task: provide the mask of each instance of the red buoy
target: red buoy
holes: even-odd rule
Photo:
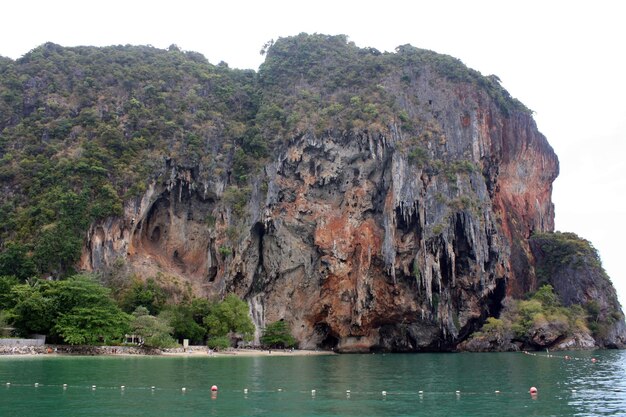
[[[529,391],[531,395],[532,394],[537,394],[538,391],[536,387],[532,386],[534,387],[531,387]]]
[[[211,390],[213,392],[214,392],[218,391],[218,387],[216,385],[212,385]]]

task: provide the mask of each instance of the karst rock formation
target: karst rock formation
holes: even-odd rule
[[[198,78],[192,102],[181,111],[190,111],[197,103],[212,99],[206,114],[219,107],[219,94],[224,94],[230,112],[197,134],[203,144],[197,158],[189,156],[190,138],[174,133],[159,150],[144,153],[150,167],[138,192],[123,194],[121,211],[89,223],[78,266],[86,271],[108,271],[121,266],[140,277],[159,276],[173,285],[184,287],[199,297],[220,297],[233,292],[248,302],[257,329],[277,320],[286,320],[301,348],[331,348],[341,352],[452,350],[481,326],[487,316],[497,316],[506,297],[520,297],[537,288],[536,261],[529,240],[533,234],[554,231],[553,183],[559,172],[559,161],[545,137],[538,130],[530,111],[507,93],[496,76],[482,76],[453,58],[405,45],[390,53],[358,48],[341,36],[303,35],[280,39],[270,46],[258,72],[248,72],[233,81],[235,92],[224,93],[215,86],[219,77]],[[159,80],[140,80],[126,89],[118,79],[118,123],[127,138],[153,116],[148,87]],[[172,48],[157,54],[180,54],[182,64],[197,56]],[[217,75],[237,72],[222,64],[212,67]],[[183,79],[165,82],[179,83],[185,97],[192,96]],[[113,105],[97,107],[101,115],[116,112]],[[120,66],[128,69],[146,62],[140,60]],[[193,132],[194,121],[180,120]],[[146,111],[135,117],[133,105]],[[237,92],[245,83],[247,98]]]

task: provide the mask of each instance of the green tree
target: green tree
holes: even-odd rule
[[[166,321],[160,318],[150,315],[146,308],[139,306],[133,313],[133,317],[130,326],[131,332],[143,339],[143,345],[148,347],[165,348],[174,347],[178,345],[172,337],[173,328],[168,325]]]
[[[165,292],[156,282],[154,278],[149,278],[144,282],[137,278],[135,278],[129,289],[122,295],[121,306],[127,312],[133,312],[137,307],[142,306],[148,309],[151,315],[157,315],[164,307],[166,303],[166,296]]]
[[[190,304],[191,313],[195,322],[199,324],[203,324],[203,320],[210,312],[211,306],[212,304],[207,299],[201,298],[193,298]]]
[[[230,348],[231,344],[231,339],[227,336],[211,336],[208,340],[207,345],[209,348],[217,350]]]
[[[128,330],[130,320],[130,316],[119,309],[112,301],[101,305],[82,307],[75,307],[67,313],[62,314],[57,320],[56,324],[53,328],[53,331],[62,337],[65,342],[72,345],[79,344],[93,344],[98,342],[102,342],[106,343],[112,340],[121,339]]]
[[[11,334],[11,328],[9,324],[9,316],[8,312],[1,310],[0,311],[0,337],[9,337]]]
[[[293,337],[289,328],[286,322],[282,320],[266,325],[260,340],[264,346],[273,347],[278,347],[287,348],[296,346],[297,342],[295,338]]]
[[[128,319],[122,312],[111,297],[109,290],[101,285],[91,275],[77,275],[61,281],[54,281],[36,280],[29,284],[21,284],[13,286],[11,291],[14,305],[11,311],[16,329],[22,334],[39,333],[62,337],[67,343],[93,343],[100,339],[109,340],[123,335]]]
[[[20,335],[26,335],[34,333],[49,334],[55,322],[58,312],[58,307],[56,302],[47,292],[48,283],[44,282],[36,282],[33,286],[26,284],[22,284],[14,286],[11,291],[15,303],[12,310],[13,324]]]
[[[127,314],[123,313],[110,296],[110,291],[101,285],[90,275],[76,275],[66,280],[54,282],[46,291],[47,295],[53,299],[58,312],[55,325],[52,329],[52,332],[62,337],[65,342],[71,344],[92,344],[100,341],[105,342],[115,339],[120,339],[128,329],[130,318]]]
[[[48,281],[45,287],[45,293],[50,297],[54,298],[59,310],[60,314],[66,313],[76,307],[86,307],[108,305],[113,305],[114,302],[110,296],[110,290],[99,283],[94,276],[87,274],[79,274],[71,277],[65,280],[55,281]]]
[[[522,340],[525,340],[532,326],[536,316],[543,313],[543,307],[538,300],[524,300],[519,302],[517,308],[517,320],[514,321],[512,325],[512,329],[517,337]]]
[[[229,294],[223,301],[212,306],[210,313],[204,318],[203,322],[208,328],[208,332],[211,337],[218,337],[240,335],[245,340],[251,340],[254,334],[255,328],[253,323],[250,317],[247,303],[233,294]]]
[[[532,297],[532,299],[540,302],[544,308],[551,309],[558,307],[560,303],[551,285],[543,285],[538,289]]]
[[[173,328],[173,337],[177,340],[188,339],[193,343],[201,343],[203,340],[206,333],[205,327],[201,325],[203,316],[200,319],[200,324],[194,319],[194,311],[191,303],[182,303],[177,305],[171,306],[160,313],[159,317],[166,321]]]

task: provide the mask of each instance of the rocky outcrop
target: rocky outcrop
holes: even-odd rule
[[[379,102],[362,107],[365,118],[387,111],[385,119],[354,123],[331,122],[320,128],[322,116],[345,108],[345,103],[310,111],[287,120],[294,126],[282,141],[273,141],[273,151],[261,172],[248,172],[245,186],[232,180],[228,173],[220,176],[201,175],[202,167],[169,158],[142,198],[125,203],[124,216],[104,220],[91,226],[80,264],[86,270],[102,270],[121,260],[142,277],[163,273],[203,297],[220,297],[232,291],[248,301],[258,329],[275,320],[286,320],[302,348],[332,348],[342,352],[383,351],[451,351],[490,316],[498,316],[504,296],[519,296],[537,287],[534,260],[527,240],[533,233],[553,230],[554,210],[551,200],[552,183],[558,173],[558,159],[543,135],[538,130],[529,111],[509,97],[494,77],[446,75],[449,61],[432,53],[424,63],[411,47],[401,47],[395,59],[406,64],[385,67],[388,57],[374,50],[357,51],[366,63],[379,62],[378,78],[369,81]],[[287,94],[281,105],[297,108],[298,101],[317,94],[317,100],[337,100],[322,77],[334,50],[322,48],[313,62],[277,65],[281,49],[267,56],[275,61],[261,75],[265,104],[277,114],[281,113],[274,100]],[[348,104],[360,107],[362,90],[352,89]],[[340,71],[333,85],[348,85]]]
[[[572,233],[558,233],[538,234],[530,239],[531,247],[539,277],[554,287],[555,292],[564,306],[579,305],[587,309],[589,325],[593,333],[595,342],[599,347],[618,348],[626,348],[626,326],[624,322],[624,316],[614,288],[602,266],[597,252],[589,242]]]
[[[249,300],[258,325],[284,318],[303,348],[325,347],[345,351],[391,350],[396,351],[451,350],[489,314],[496,314],[504,294],[518,294],[533,287],[532,269],[526,240],[534,230],[545,231],[553,228],[553,209],[550,199],[551,185],[558,172],[558,160],[528,113],[515,110],[506,116],[487,93],[472,85],[449,82],[430,71],[424,71],[407,87],[398,87],[399,73],[390,73],[384,81],[386,89],[418,124],[409,135],[396,122],[381,130],[304,132],[281,147],[246,197],[246,213],[238,221],[224,198],[224,189],[196,181],[192,171],[172,164],[168,178],[153,183],[140,201],[126,202],[124,218],[107,220],[91,227],[82,262],[84,269],[101,269],[119,256],[145,275],[162,271],[190,284],[197,295],[210,296],[232,291]],[[225,235],[237,228],[235,239]],[[267,182],[266,192],[260,191],[260,183]]]

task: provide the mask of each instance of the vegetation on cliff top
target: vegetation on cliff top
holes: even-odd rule
[[[268,49],[266,59],[259,69],[259,82],[261,90],[261,100],[256,121],[266,140],[271,142],[277,139],[286,140],[306,132],[314,132],[321,136],[326,131],[386,133],[392,124],[401,124],[403,128],[410,130],[423,122],[410,118],[394,95],[395,90],[409,87],[420,75],[432,72],[453,83],[468,83],[487,92],[505,115],[514,110],[529,112],[520,102],[513,98],[501,86],[497,76],[484,77],[478,72],[467,67],[458,59],[408,45],[399,46],[394,53],[383,53],[373,48],[358,48],[343,35],[334,36],[301,34],[290,38],[281,38]]]
[[[604,272],[602,268],[600,258],[596,250],[588,240],[581,238],[574,233],[562,232],[556,232],[554,233],[538,233],[533,235],[530,240],[541,252],[541,262],[539,262],[536,269],[537,279],[540,284],[546,283],[550,283],[551,278],[558,270],[564,266],[570,266],[577,269],[582,267],[587,264]]]

